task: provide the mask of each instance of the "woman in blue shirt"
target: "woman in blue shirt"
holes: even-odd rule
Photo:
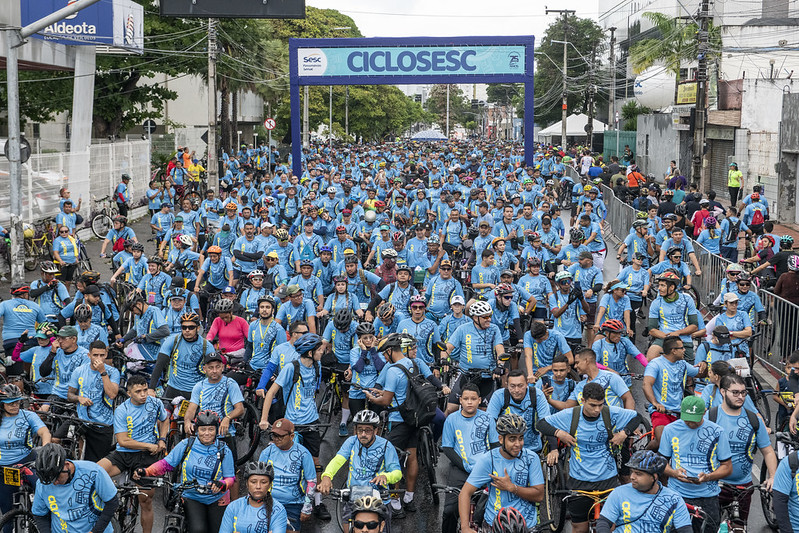
[[[0,440],[3,444],[2,456],[0,454],[0,466],[10,466],[35,460],[33,437],[38,436],[43,446],[51,441],[51,434],[36,413],[21,409],[22,391],[15,385],[7,384],[0,387]],[[18,489],[12,485],[0,484],[0,510],[4,514],[12,509],[14,495]],[[35,484],[35,476],[31,479]]]
[[[235,482],[235,475],[233,454],[224,441],[217,439],[220,421],[218,414],[212,411],[201,411],[195,416],[194,429],[196,436],[187,438],[178,443],[166,457],[146,468],[137,468],[133,476],[135,480],[145,476],[160,476],[177,469],[180,481],[195,480],[203,488],[187,490],[182,494],[189,531],[196,533],[215,533],[219,531],[226,505],[229,501],[229,490]]]
[[[721,231],[718,228],[718,223],[715,217],[711,216],[706,216],[703,222],[705,229],[702,230],[697,239],[697,243],[704,247],[713,254],[720,254]]]
[[[225,511],[219,533],[247,532],[252,531],[276,533],[286,533],[287,527],[287,517],[285,509],[278,501],[274,500],[271,494],[271,488],[274,477],[274,467],[270,464],[252,461],[245,466],[244,475],[246,482],[247,495],[231,503]]]

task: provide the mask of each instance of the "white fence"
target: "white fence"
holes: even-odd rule
[[[98,199],[112,195],[124,172],[131,176],[130,186],[132,197],[132,206],[137,206],[143,199],[150,179],[149,142],[140,140],[93,145],[84,153],[52,153],[33,155],[22,167],[22,220],[29,223],[40,220],[54,218],[59,211],[60,189],[66,186],[71,192],[71,197],[75,205],[82,198],[81,214],[87,219],[92,209],[91,197]],[[0,161],[0,224],[7,228],[10,220],[10,190],[8,161],[4,157]]]

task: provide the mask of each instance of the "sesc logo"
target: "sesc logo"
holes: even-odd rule
[[[324,52],[320,49],[298,49],[300,75],[313,76],[323,75],[327,68],[327,58]]]
[[[509,69],[520,69],[520,54],[516,52],[512,52],[508,54],[509,63],[508,64]]]

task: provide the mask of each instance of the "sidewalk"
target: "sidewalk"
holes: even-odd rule
[[[779,236],[785,235],[785,234],[793,236],[795,243],[799,243],[799,225],[795,224],[775,224],[773,233]]]

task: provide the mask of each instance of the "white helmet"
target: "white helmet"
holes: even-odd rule
[[[470,306],[469,313],[472,317],[478,317],[489,316],[493,314],[493,311],[490,304],[486,301],[477,301]]]
[[[184,234],[179,237],[181,244],[188,246],[192,246],[193,244],[193,240],[189,235],[185,234]]]
[[[396,251],[396,250],[389,248],[384,250],[383,249],[382,256],[386,258],[396,258],[398,255]]]
[[[368,211],[364,214],[364,218],[367,223],[371,223],[375,222],[376,218],[376,214],[375,211]]]
[[[331,186],[327,188],[326,192],[329,194],[334,194],[337,192],[335,187]]]

